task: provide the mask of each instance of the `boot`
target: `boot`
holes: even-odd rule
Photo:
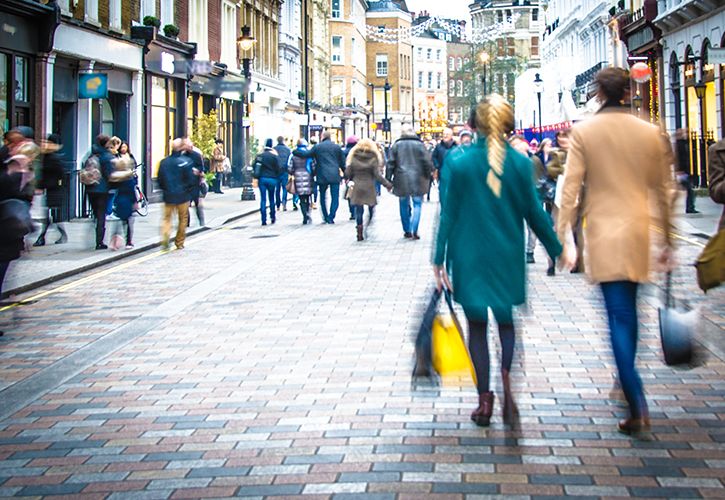
[[[38,247],[43,246],[45,245],[45,241],[44,236],[42,233],[33,244],[34,247]]]
[[[512,395],[510,376],[510,372],[507,370],[501,370],[504,395],[504,403],[502,408],[503,412],[503,419],[504,423],[513,426],[517,425],[519,414],[518,409]]]
[[[477,409],[473,411],[470,417],[475,424],[482,427],[489,426],[493,410],[494,394],[491,390],[487,392],[479,395],[479,405]]]
[[[364,240],[363,229],[363,225],[358,225],[356,226],[357,230],[357,241],[362,241]]]
[[[62,226],[59,225],[57,226],[61,236],[58,240],[56,240],[55,244],[63,244],[67,242],[68,240],[67,234]]]

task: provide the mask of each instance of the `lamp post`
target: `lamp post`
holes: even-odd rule
[[[251,30],[249,26],[243,26],[241,29],[241,35],[237,40],[238,53],[241,60],[242,72],[245,79],[242,100],[242,124],[243,130],[242,137],[243,159],[243,186],[241,197],[241,201],[255,200],[255,194],[253,189],[252,176],[252,168],[249,164],[249,154],[248,150],[249,140],[249,125],[244,123],[245,116],[248,115],[248,94],[251,77],[252,58],[250,53],[253,48],[256,41],[251,35]]]
[[[482,64],[483,68],[482,77],[482,99],[487,95],[487,65],[490,60],[490,55],[484,51],[479,55],[479,59]]]
[[[642,105],[643,99],[639,93],[638,92],[632,100],[632,102],[637,112],[637,116],[639,116]]]
[[[372,122],[375,123],[375,105],[374,101],[375,97],[375,84],[371,83],[366,84],[370,87],[371,91],[371,102],[370,100],[371,106]],[[369,137],[370,135],[370,130],[369,132]]]
[[[701,181],[703,175],[706,171],[706,164],[705,157],[707,148],[706,137],[705,99],[707,86],[701,79],[694,87],[695,92],[697,97],[700,102],[700,165],[698,179],[698,185],[702,185]]]
[[[390,141],[390,134],[391,130],[390,123],[388,116],[388,93],[392,87],[387,79],[385,80],[384,89],[384,131],[386,134],[386,139],[389,144]]]
[[[543,91],[543,81],[541,78],[539,73],[536,72],[534,82],[534,89],[537,95],[538,103],[539,134],[539,144],[542,140],[542,111],[541,99]]]

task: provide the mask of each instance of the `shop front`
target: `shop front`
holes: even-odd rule
[[[36,73],[36,64],[39,54],[48,53],[52,47],[54,31],[59,21],[59,12],[56,7],[24,0],[3,0],[0,4],[0,66],[0,135],[16,126],[29,126],[42,133],[42,127],[38,127],[36,116],[37,92],[41,91],[42,85]]]

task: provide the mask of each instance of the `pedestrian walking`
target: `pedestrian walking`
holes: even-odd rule
[[[313,160],[309,158],[305,158],[301,156],[296,156],[291,154],[288,159],[288,174],[293,176],[295,188],[296,196],[298,196],[303,219],[303,225],[307,225],[311,222],[310,209],[310,197],[313,191],[314,179]],[[308,149],[307,141],[301,138],[297,143],[297,149],[304,151]]]
[[[2,286],[11,262],[19,258],[25,247],[24,238],[32,229],[32,222],[30,211],[35,189],[34,180],[33,163],[39,153],[39,148],[31,141],[23,139],[18,135],[11,135],[7,151],[6,168],[0,174],[0,234],[0,297],[2,293]]]
[[[341,148],[331,140],[331,133],[326,130],[321,134],[321,142],[307,151],[295,150],[292,154],[306,158],[314,158],[316,165],[316,182],[320,191],[320,202],[324,223],[333,224],[339,204],[339,188],[341,180],[340,172],[344,172],[345,164],[344,156]],[[328,190],[331,198],[329,210],[326,199]]]
[[[280,166],[277,152],[273,147],[273,140],[270,138],[266,140],[264,150],[255,158],[254,165],[254,176],[258,181],[258,185],[260,193],[260,206],[261,222],[262,226],[267,226],[267,216],[266,212],[268,200],[269,205],[270,219],[272,225],[276,222],[275,195],[279,183],[280,173]]]
[[[213,192],[219,194],[223,194],[222,187],[222,181],[224,173],[224,163],[226,156],[224,153],[224,144],[222,140],[217,138],[215,141],[215,146],[212,153],[212,157],[210,163],[210,172],[215,173],[215,178],[213,186]]]
[[[670,144],[659,128],[632,115],[628,105],[623,104],[630,83],[628,71],[613,67],[601,70],[595,77],[598,99],[605,104],[596,115],[575,125],[572,130],[557,231],[565,247],[562,267],[573,268],[576,262],[576,253],[569,236],[574,225],[582,189],[586,189],[583,212],[586,218],[587,272],[591,280],[600,286],[608,316],[611,341],[621,386],[629,406],[629,417],[619,422],[619,432],[634,434],[648,431],[650,427],[648,409],[641,381],[635,366],[636,349],[638,337],[637,298],[639,284],[649,280],[650,262],[650,204],[654,202],[665,243],[658,260],[664,267],[669,266],[672,254],[669,193],[673,158]]]
[[[193,161],[187,156],[183,155],[184,149],[184,139],[178,138],[172,141],[172,154],[160,162],[158,177],[159,186],[163,192],[164,210],[162,222],[162,248],[166,250],[169,246],[169,240],[172,216],[175,212],[177,219],[177,230],[175,238],[175,247],[180,250],[184,248],[188,214],[189,203],[191,199],[191,192],[196,181],[192,171]]]
[[[435,147],[432,154],[432,160],[435,168],[434,175],[434,179],[440,181],[441,177],[441,170],[443,167],[445,159],[450,151],[457,145],[453,138],[453,131],[449,128],[445,128],[442,133],[442,138]],[[440,183],[439,188],[440,190]]]
[[[359,140],[357,136],[352,135],[347,138],[345,147],[343,149],[343,153],[347,166],[347,159],[350,152],[355,146]],[[355,211],[354,206],[349,196],[347,200],[350,214],[350,220],[355,220]],[[348,187],[348,181],[345,181],[346,191]]]
[[[510,374],[514,352],[515,336],[512,307],[525,302],[524,221],[530,224],[551,257],[556,258],[562,249],[535,192],[530,161],[510,147],[503,136],[514,129],[513,107],[502,97],[491,93],[476,109],[476,125],[480,139],[470,147],[452,152],[448,157],[442,172],[446,187],[442,192],[441,213],[433,263],[433,269],[438,290],[444,285],[454,292],[454,299],[462,305],[469,324],[469,348],[476,373],[479,404],[470,417],[479,426],[489,426],[493,408],[494,395],[490,388],[490,364],[487,337],[488,311],[490,307],[498,324],[502,350],[501,373],[503,385],[503,421],[514,425],[518,418],[518,411],[513,397]],[[443,262],[448,262],[452,271],[452,286]]]
[[[509,143],[513,149],[519,152],[528,158],[531,163],[531,174],[535,184],[538,182],[537,174],[533,160],[533,154],[530,149],[530,145],[522,135],[514,135],[509,138]],[[534,253],[537,241],[536,235],[531,227],[526,223],[527,236],[526,243],[526,263],[531,264],[535,263]]]
[[[399,199],[399,206],[400,216],[405,238],[416,240],[420,239],[418,231],[420,222],[423,197],[428,191],[434,167],[431,157],[424,144],[411,127],[404,127],[401,136],[391,147],[388,159],[386,177],[393,183],[393,192]]]
[[[722,139],[709,147],[709,178],[708,185],[710,198],[718,204],[725,204],[725,139]],[[720,220],[718,230],[725,230],[725,205]]]
[[[136,189],[137,181],[135,173],[136,165],[135,160],[129,151],[127,144],[124,150],[122,144],[118,151],[126,151],[113,160],[113,171],[109,177],[109,185],[115,191],[114,214],[118,220],[114,224],[112,235],[109,241],[109,245],[113,250],[117,250],[124,244],[120,234],[125,227],[125,246],[127,250],[133,249],[133,215],[136,202]]]
[[[104,242],[106,227],[106,218],[109,195],[109,187],[108,180],[113,168],[112,161],[114,157],[111,153],[108,148],[111,138],[103,134],[99,134],[96,138],[89,156],[84,163],[84,170],[95,170],[97,173],[96,178],[90,181],[86,186],[86,190],[95,220],[95,246],[96,250],[101,250],[109,248]]]
[[[55,224],[60,236],[54,243],[59,244],[66,243],[68,239],[67,234],[63,226],[64,218],[63,206],[67,187],[64,185],[65,179],[63,163],[62,145],[60,143],[60,137],[56,134],[50,134],[47,139],[42,145],[41,149],[42,159],[40,176],[37,188],[45,191],[46,205],[45,218],[42,222],[41,231],[33,246],[45,246],[45,236],[51,224]]]
[[[696,196],[694,192],[692,176],[690,174],[690,146],[688,128],[682,128],[675,131],[676,175],[678,183],[686,192],[685,209],[685,214],[695,214],[700,213],[695,207]]]
[[[534,164],[534,169],[537,180],[537,189],[539,196],[550,219],[552,227],[556,225],[557,208],[554,203],[558,176],[563,173],[563,164],[558,153],[554,150],[553,141],[549,138],[544,138],[538,145],[536,152],[532,157]],[[556,273],[554,260],[549,259],[549,264],[547,270],[547,276],[555,276]]]
[[[192,188],[190,194],[190,206],[194,205],[198,222],[200,227],[205,226],[205,220],[202,200],[207,192],[203,190],[208,188],[205,183],[204,172],[204,163],[202,151],[195,147],[192,141],[188,137],[184,139],[184,155],[189,157],[192,162],[192,169],[193,179]],[[190,215],[187,219],[187,227],[190,227]]]
[[[466,147],[472,144],[473,138],[473,134],[470,130],[466,129],[462,129],[459,133],[458,142],[458,147]]]
[[[275,198],[277,210],[287,211],[287,206],[286,206],[288,195],[286,187],[288,182],[288,163],[291,152],[290,148],[286,146],[284,137],[280,135],[277,139],[277,143],[274,147],[274,149],[277,153],[281,172],[278,181]]]
[[[348,182],[348,189],[351,189],[349,199],[354,208],[356,221],[357,241],[364,241],[363,213],[364,206],[368,206],[369,213],[368,224],[372,220],[377,200],[377,195],[374,183],[379,182],[388,189],[392,189],[392,184],[380,173],[383,162],[382,156],[375,142],[369,139],[362,139],[351,149],[347,157],[346,163],[345,178]]]

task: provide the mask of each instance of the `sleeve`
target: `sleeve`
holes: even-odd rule
[[[427,150],[423,144],[421,150],[422,160],[424,167],[424,173],[426,178],[430,179],[435,168],[432,158],[431,154]]]
[[[158,176],[158,180],[159,186],[162,191],[164,191],[167,189],[166,176],[166,169],[165,169],[163,164],[159,166]]]
[[[725,163],[715,147],[724,142],[722,141],[709,147],[709,157],[710,161],[709,170],[709,194],[712,200],[720,204],[725,204]]]
[[[460,197],[458,193],[458,179],[456,175],[456,169],[449,165],[449,168],[443,169],[441,178],[449,188],[445,190],[441,190],[441,212],[433,260],[433,264],[439,266],[443,265],[446,259],[447,248],[451,232],[457,220],[460,202]]]
[[[575,218],[577,214],[578,202],[585,175],[585,157],[582,144],[582,139],[575,126],[572,132],[566,167],[567,172],[562,190],[562,200],[557,225],[557,231],[560,241],[566,244],[568,235],[574,226]]]
[[[317,146],[312,147],[306,150],[295,149],[292,153],[295,157],[296,156],[304,158],[313,158],[315,155]]]
[[[294,159],[293,155],[290,154],[287,161],[287,170],[288,174],[292,175],[294,174],[293,157]]]
[[[671,214],[672,212],[671,195],[673,188],[673,182],[672,167],[675,163],[675,159],[670,141],[666,134],[662,133],[658,129],[657,133],[660,144],[659,156],[655,166],[654,191],[655,200],[662,224],[663,234],[666,245],[672,246],[671,235]]]
[[[396,145],[392,146],[388,155],[386,166],[386,177],[388,181],[392,181],[395,174],[395,171],[397,167],[397,149]]]

